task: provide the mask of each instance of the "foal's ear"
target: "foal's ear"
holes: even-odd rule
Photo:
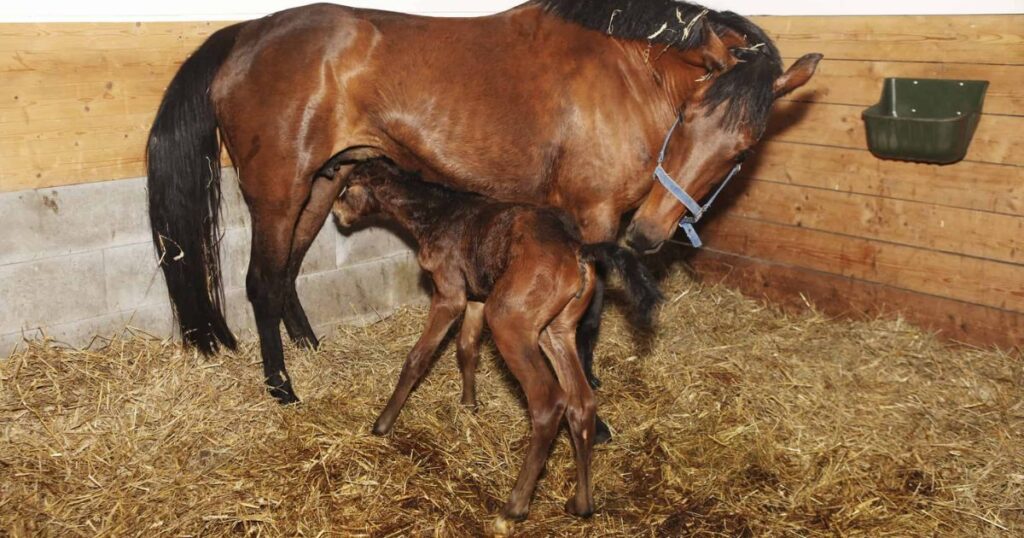
[[[796,61],[785,73],[775,80],[774,85],[774,93],[776,99],[791,92],[807,83],[816,71],[816,67],[823,57],[819,52],[805,55]]]
[[[729,48],[725,45],[720,37],[714,30],[712,26],[705,17],[702,22],[705,41],[702,53],[705,66],[709,72],[720,72],[725,71],[731,68],[737,63],[737,59],[730,53]]]

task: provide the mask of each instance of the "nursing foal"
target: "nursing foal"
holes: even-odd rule
[[[599,259],[618,269],[627,285],[635,317],[649,325],[653,309],[661,296],[648,272],[631,253],[613,244],[582,245],[577,228],[566,215],[554,209],[493,201],[480,195],[458,192],[420,180],[382,159],[360,164],[347,179],[348,184],[334,204],[333,212],[342,226],[350,226],[363,216],[378,213],[387,215],[414,236],[419,245],[418,262],[431,276],[434,286],[426,328],[404,363],[395,391],[372,429],[377,435],[389,432],[415,385],[422,379],[447,332],[460,317],[464,318],[458,340],[458,357],[463,379],[463,403],[475,403],[474,374],[485,319],[499,352],[525,392],[533,429],[528,452],[511,495],[496,523],[496,531],[527,516],[530,500],[563,416],[567,419],[577,467],[578,481],[574,498],[566,503],[568,512],[587,517],[594,509],[589,466],[595,432],[595,400],[577,355],[576,329],[589,304],[596,285],[594,260]]]

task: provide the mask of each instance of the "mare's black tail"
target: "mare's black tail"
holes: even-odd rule
[[[214,107],[209,94],[213,78],[230,53],[242,24],[237,24],[217,31],[181,66],[166,91],[149,134],[146,155],[148,179],[148,204],[153,240],[158,252],[176,318],[185,342],[196,346],[205,353],[211,353],[221,344],[232,349],[236,347],[236,340],[226,322],[223,310],[223,292],[218,244],[220,204],[220,144]]]

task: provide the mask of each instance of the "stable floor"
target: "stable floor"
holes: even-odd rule
[[[1005,536],[1024,532],[1024,365],[1020,355],[949,347],[902,322],[838,322],[815,314],[785,315],[719,287],[701,285],[680,271],[667,277],[659,332],[649,344],[639,340],[614,307],[608,315],[599,349],[600,409],[616,433],[612,442],[597,449],[594,462],[598,514],[580,522],[561,511],[575,475],[566,435],[557,441],[526,522],[516,528],[518,536],[865,535]],[[392,389],[405,354],[418,336],[425,312],[414,308],[363,328],[342,329],[317,352],[288,349],[289,365],[303,404],[281,409],[263,394],[256,346],[247,343],[238,353],[207,358],[135,332],[85,352],[35,344],[0,362],[0,535],[268,536],[471,536],[484,534],[510,490],[524,450],[527,421],[516,387],[490,348],[481,362],[479,409],[474,413],[459,406],[459,374],[450,348],[410,400],[390,437],[377,438],[368,430]]]

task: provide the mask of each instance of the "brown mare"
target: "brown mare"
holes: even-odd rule
[[[661,297],[653,279],[631,252],[612,243],[583,246],[573,221],[557,209],[502,202],[424,182],[379,159],[358,165],[347,177],[347,186],[333,206],[340,225],[351,226],[365,216],[379,213],[390,217],[417,240],[419,265],[430,275],[434,285],[426,327],[404,363],[396,389],[372,430],[380,436],[389,432],[414,387],[422,380],[450,328],[462,317],[456,352],[463,379],[463,404],[475,405],[474,373],[485,319],[499,352],[525,392],[532,428],[530,443],[514,489],[496,524],[500,530],[526,517],[533,491],[563,417],[567,420],[576,461],[578,481],[575,495],[565,506],[570,513],[587,517],[594,511],[590,469],[591,451],[595,436],[595,400],[577,355],[576,330],[592,298],[597,280],[593,262],[597,258],[618,269],[629,290],[635,316],[649,326],[653,309]]]
[[[184,340],[206,351],[236,343],[224,320],[218,255],[219,141],[226,143],[252,217],[252,246],[246,289],[257,321],[266,381],[272,394],[284,403],[297,400],[285,367],[280,331],[281,320],[292,338],[316,346],[316,340],[293,283],[305,254],[356,162],[382,156],[432,182],[502,200],[558,207],[573,216],[587,244],[616,240],[624,213],[640,207],[627,233],[627,244],[644,251],[655,248],[670,236],[684,208],[651,180],[654,159],[670,125],[682,110],[687,120],[671,142],[665,166],[692,196],[701,197],[761,135],[772,100],[808,81],[821,55],[806,55],[784,74],[779,53],[760,29],[741,16],[672,0],[533,0],[501,14],[473,19],[428,18],[320,4],[290,10],[216,31],[183,65],[167,89],[148,141],[149,205],[153,234]],[[578,337],[585,370],[589,368],[596,323],[585,322]],[[320,177],[327,162],[331,177]],[[596,297],[590,312],[599,314]]]

